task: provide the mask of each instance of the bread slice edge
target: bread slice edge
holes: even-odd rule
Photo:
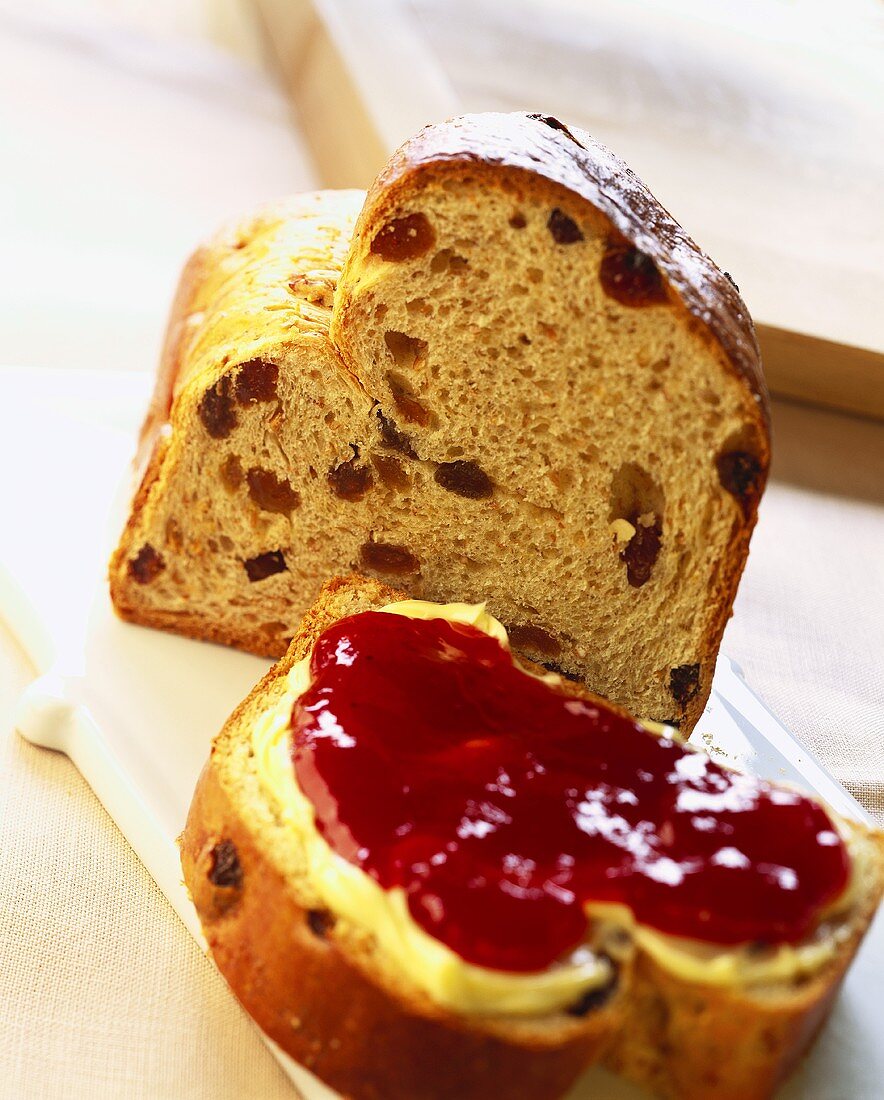
[[[318,635],[339,618],[404,598],[404,594],[363,577],[332,580],[303,622],[286,656],[267,674],[225,724],[200,779],[181,842],[183,872],[216,964],[245,1008],[280,1047],[343,1093],[355,1096],[559,1096],[587,1065],[599,1062],[664,1096],[767,1097],[792,1069],[825,1021],[845,972],[873,916],[884,885],[884,834],[857,826],[867,850],[867,874],[835,957],[808,980],[775,990],[719,987],[680,979],[640,949],[622,971],[609,999],[582,1018],[557,1015],[555,1022],[460,1017],[434,1005],[407,982],[391,985],[372,964],[370,944],[334,927],[334,920],[304,885],[291,881],[290,868],[268,839],[272,811],[245,804],[239,794],[239,775],[254,720],[281,690],[290,667],[309,654]],[[231,845],[239,881],[217,881],[218,845]]]

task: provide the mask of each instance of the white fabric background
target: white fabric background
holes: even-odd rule
[[[70,5],[40,23],[18,8],[0,6],[0,328],[3,358],[9,363],[153,371],[169,301],[186,254],[222,220],[261,201],[316,183],[282,98],[256,69],[193,42],[161,43],[101,23],[69,22]],[[11,708],[31,673],[7,631],[0,628],[0,1096],[23,1100],[46,1098],[291,1098],[292,1088],[210,962],[204,957],[69,760],[23,743],[11,730]],[[56,547],[34,547],[57,569],[64,539]],[[6,523],[27,521],[0,511],[0,560]],[[35,423],[35,446],[52,447]],[[15,471],[0,471],[0,502],[5,481]]]
[[[310,167],[289,125],[286,106],[254,71],[194,47],[158,53],[125,36],[94,36],[57,27],[52,33],[0,15],[0,95],[16,109],[0,118],[0,147],[13,170],[0,173],[4,258],[0,318],[5,358],[22,363],[152,369],[168,300],[182,259],[194,241],[230,213],[271,196],[312,185]],[[22,744],[10,731],[10,707],[30,673],[8,634],[0,631],[0,1000],[0,1095],[26,1099],[46,1096],[268,1098],[292,1096],[292,1090],[225,988],[67,759]],[[724,648],[787,726],[884,822],[882,655],[884,651],[884,426],[777,402],[774,411],[775,463],[749,565]],[[35,446],[51,446],[35,424]]]

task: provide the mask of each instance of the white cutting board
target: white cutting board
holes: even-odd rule
[[[106,560],[121,525],[126,494],[120,491],[151,382],[143,374],[0,368],[0,387],[7,412],[0,437],[0,610],[41,674],[22,697],[15,725],[28,740],[69,754],[195,938],[203,942],[194,910],[182,884],[175,840],[183,826],[192,791],[215,732],[268,666],[267,660],[125,624],[114,618],[105,585]],[[879,919],[851,973],[833,1017],[810,1058],[781,1096],[825,1100],[874,1097],[884,1077],[884,1045],[880,1041],[880,991],[884,986],[884,926]],[[801,748],[744,684],[731,662],[720,659],[710,705],[693,738],[708,748],[711,743],[731,761],[770,778],[795,780],[827,800],[839,813],[863,819],[864,812],[824,769]],[[634,1100],[643,1093],[599,1070],[588,1073],[572,1093],[573,1100]],[[270,1047],[305,1098],[320,1100],[333,1094],[268,1041]]]

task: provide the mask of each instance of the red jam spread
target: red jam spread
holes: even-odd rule
[[[849,865],[845,847],[822,807],[808,798],[729,771],[668,737],[659,737],[606,708],[561,693],[515,668],[505,647],[475,628],[439,619],[427,621],[368,611],[337,622],[318,639],[311,658],[312,686],[294,706],[292,752],[298,784],[315,808],[318,831],[337,854],[364,870],[385,888],[402,887],[416,923],[471,964],[523,973],[544,969],[584,939],[588,925],[583,906],[589,901],[626,903],[640,922],[662,932],[723,944],[796,941],[811,929],[822,908],[845,889]]]

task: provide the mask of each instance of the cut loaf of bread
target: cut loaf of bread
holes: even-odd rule
[[[149,463],[111,570],[111,590],[119,614],[132,620],[279,656],[323,577],[357,568],[424,598],[485,600],[522,651],[646,717],[693,727],[708,697],[716,654],[743,567],[769,460],[766,399],[752,323],[736,290],[623,164],[586,134],[539,115],[477,115],[429,127],[403,146],[369,192],[350,243],[359,193],[307,195],[232,229],[197,253],[183,276],[146,439]]]
[[[844,973],[874,913],[884,882],[884,839],[880,833],[850,825],[852,850],[864,869],[849,908],[830,921],[837,952],[815,973],[763,984],[722,986],[687,980],[659,965],[637,942],[620,953],[616,981],[577,1009],[538,1017],[462,1016],[433,1004],[405,973],[398,972],[367,932],[326,909],[305,873],[305,852],[275,799],[262,785],[252,750],[252,731],[259,716],[276,703],[292,665],[309,654],[318,635],[339,618],[398,600],[404,595],[372,580],[354,577],[329,583],[305,618],[286,655],[233,714],[218,737],[199,783],[181,842],[183,873],[216,963],[245,1008],[284,1050],[347,1097],[399,1100],[559,1097],[587,1065],[601,1063],[666,1097],[744,1100],[769,1096],[807,1048],[828,1013]],[[562,682],[562,690],[594,698],[580,688]]]

